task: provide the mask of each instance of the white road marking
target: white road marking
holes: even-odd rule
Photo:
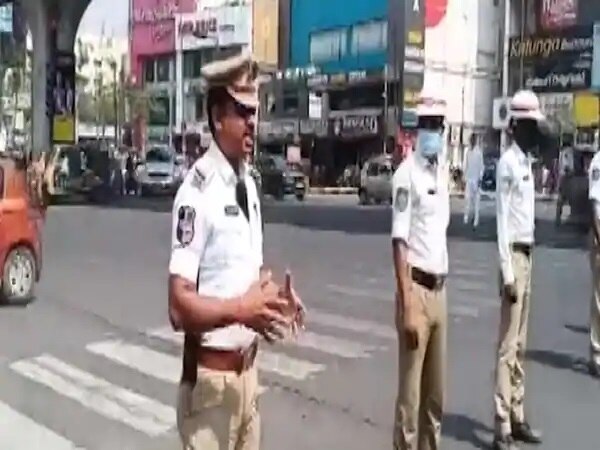
[[[82,449],[82,447],[78,447],[72,442],[26,416],[14,410],[4,403],[0,402],[0,448],[8,450],[11,449],[33,449],[56,450],[67,450]]]
[[[396,330],[392,327],[380,324],[376,322],[342,316],[322,311],[309,308],[307,314],[307,320],[309,327],[311,323],[332,327],[355,332],[367,334],[381,338],[396,339],[397,335]]]
[[[364,299],[365,301],[374,300],[392,303],[394,300],[393,296],[387,296],[379,295],[368,290],[353,288],[330,284],[326,286],[330,290],[340,294]],[[450,305],[448,309],[450,315],[465,317],[475,318],[479,317],[479,310],[474,307],[466,305]],[[310,320],[310,309],[308,312],[308,320]]]
[[[299,332],[298,338],[283,344],[289,346],[295,346],[315,349],[321,352],[330,354],[344,358],[363,358],[368,357],[371,352],[377,348],[363,345],[357,342],[326,335],[322,335],[308,331]]]
[[[179,382],[181,374],[181,360],[171,355],[156,351],[146,347],[126,343],[120,340],[109,340],[88,344],[85,348],[90,352],[96,354],[147,375],[166,382],[176,384]]]
[[[181,376],[181,362],[180,358],[142,346],[126,343],[120,340],[109,340],[88,344],[85,348],[90,352],[102,356],[112,361],[137,371],[151,377],[173,384],[179,384]],[[261,395],[269,389],[259,385],[259,395]]]
[[[79,403],[85,407],[105,417],[125,424],[150,436],[157,436],[167,432],[175,425],[176,414],[174,408],[142,395],[112,384],[107,381],[68,364],[50,355],[42,355],[31,359],[14,362],[9,366],[12,370],[33,381],[45,385],[54,391]]]
[[[261,348],[258,353],[258,368],[263,371],[277,374],[284,377],[288,377],[300,381],[324,370],[325,366],[322,364],[315,363],[290,357],[284,354],[274,352]],[[176,333],[169,327],[167,326],[148,331],[147,335],[171,342],[179,346],[183,345],[184,337],[182,333]]]
[[[336,294],[358,298],[362,298],[366,301],[371,300],[375,300],[387,302],[391,302],[395,299],[393,293],[388,294],[382,291],[376,291],[367,289],[363,289],[345,286],[334,284],[329,284],[325,287],[330,291]]]

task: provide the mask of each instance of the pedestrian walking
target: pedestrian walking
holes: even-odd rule
[[[450,216],[449,173],[443,136],[445,115],[445,102],[437,98],[423,97],[417,109],[418,123],[416,147],[399,165],[393,176],[393,194],[392,239],[396,284],[396,322],[399,344],[399,383],[396,406],[393,443],[395,450],[426,450],[439,448],[445,388],[447,308],[445,280],[448,272],[447,231]]]
[[[464,217],[464,225],[468,224],[470,213],[473,213],[473,227],[477,227],[479,223],[479,215],[481,191],[480,192],[484,168],[483,154],[477,142],[477,134],[472,134],[470,138],[470,146],[465,156],[464,170],[465,176],[465,194]]]
[[[592,275],[592,290],[590,310],[590,353],[589,368],[590,372],[593,376],[600,377],[600,152],[597,152],[592,159],[588,173],[589,181],[589,196],[593,210],[591,232],[590,259],[590,264]]]
[[[500,157],[497,169],[497,234],[501,272],[500,278],[501,302],[501,312],[497,353],[496,379],[494,400],[495,412],[495,430],[494,449],[516,449],[515,440],[533,444],[541,442],[541,433],[531,428],[525,417],[524,405],[525,389],[525,368],[524,364],[531,296],[531,275],[534,239],[535,203],[535,190],[532,163],[533,154],[539,143],[541,123],[544,119],[537,96],[532,91],[518,91],[509,104],[510,127],[514,141]]]
[[[177,407],[177,424],[184,450],[258,450],[260,439],[260,418],[257,401],[259,385],[255,361],[258,350],[259,335],[269,342],[285,337],[288,326],[302,325],[304,309],[288,278],[284,286],[278,286],[263,265],[263,243],[261,209],[256,187],[246,162],[253,149],[256,110],[258,106],[257,87],[257,68],[250,54],[243,53],[228,59],[207,64],[201,71],[207,87],[207,112],[209,126],[213,139],[206,153],[194,163],[178,191],[174,202],[172,246],[169,268],[169,314],[173,327],[185,331],[182,374]]]

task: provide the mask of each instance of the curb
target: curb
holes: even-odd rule
[[[536,194],[535,200],[541,202],[552,202],[557,200],[557,195],[548,195]],[[481,198],[490,200],[495,198],[495,192],[481,192]],[[459,191],[455,191],[450,193],[451,198],[464,198],[465,196],[464,192]]]
[[[308,191],[309,194],[315,194],[336,195],[358,195],[358,189],[351,187],[311,187]]]

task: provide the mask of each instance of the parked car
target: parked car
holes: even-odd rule
[[[30,196],[24,169],[20,167],[18,162],[8,158],[0,157],[0,266],[1,270],[0,287],[0,302],[26,302],[34,298],[35,286],[40,278],[42,263],[41,234],[44,218],[44,214],[40,207],[34,204]]]
[[[144,196],[163,194],[169,194],[174,195],[182,182],[185,169],[185,164],[167,146],[161,146],[157,145],[150,148],[146,155],[144,164],[140,167],[138,172],[139,176],[140,194]]]
[[[366,161],[363,166],[360,176],[360,184],[358,192],[360,204],[365,205],[370,204],[372,201],[378,204],[385,202],[391,203],[392,197],[392,179],[394,170],[393,165],[393,160],[391,155],[379,155]]]
[[[257,157],[256,166],[260,174],[262,194],[272,195],[277,199],[282,200],[286,194],[293,194],[298,200],[303,201],[305,197],[307,188],[306,177],[299,163],[290,163],[281,155],[261,154]]]

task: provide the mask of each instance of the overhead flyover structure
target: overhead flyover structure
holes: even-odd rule
[[[83,15],[91,0],[21,0],[24,12],[28,22],[32,37],[33,52],[32,57],[32,112],[31,149],[33,161],[39,161],[42,155],[51,149],[51,135],[52,117],[48,110],[47,100],[48,88],[48,75],[54,63],[54,55],[58,52],[73,52],[76,34]]]

